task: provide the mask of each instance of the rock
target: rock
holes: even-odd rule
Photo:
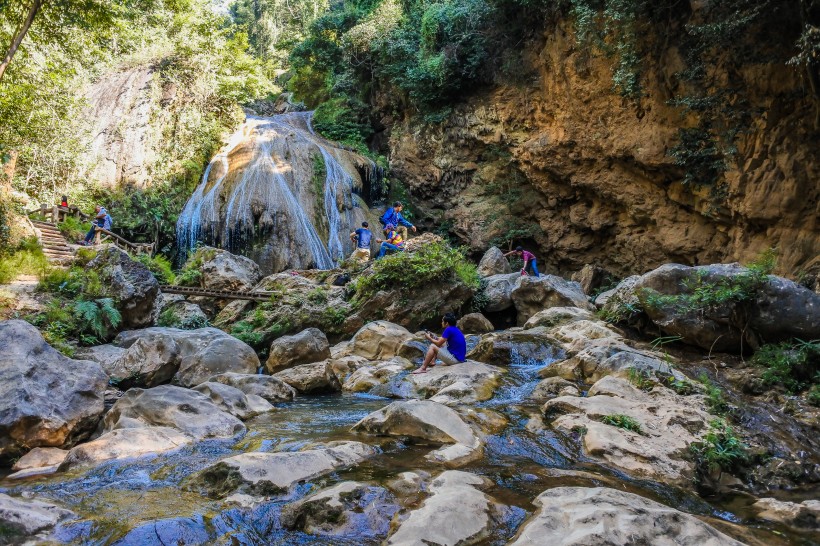
[[[285,492],[300,482],[320,476],[340,468],[353,466],[378,453],[375,448],[359,442],[332,442],[323,446],[296,452],[261,452],[245,453],[224,459],[208,467],[192,478],[190,487],[203,488],[211,497],[223,497],[238,490],[256,495],[270,495]]]
[[[289,385],[280,379],[269,375],[251,374],[241,374],[230,372],[211,377],[208,381],[220,383],[232,386],[242,391],[247,395],[253,395],[261,397],[271,403],[290,401],[294,399],[296,395],[296,391]]]
[[[202,255],[202,264],[199,268],[201,272],[201,287],[213,290],[244,291],[251,290],[259,281],[261,277],[259,266],[252,260],[244,256],[233,254],[225,250],[208,247],[200,247],[192,258],[196,259],[197,255]]]
[[[95,428],[104,410],[103,396],[108,380],[100,366],[94,362],[67,358],[47,344],[38,330],[27,322],[20,320],[0,321],[0,433],[0,459],[12,457],[36,447],[69,447],[86,438]]]
[[[161,309],[157,321],[157,326],[177,328],[187,330],[202,328],[208,326],[208,318],[199,305],[183,299],[164,303]]]
[[[215,437],[232,437],[245,431],[245,426],[235,417],[221,410],[205,395],[196,391],[169,385],[165,385],[147,389],[132,389],[126,392],[108,413],[103,422],[105,432],[119,429],[149,426],[170,427],[177,429],[197,440]]]
[[[284,528],[295,529],[313,535],[355,536],[359,540],[386,536],[393,516],[399,509],[393,497],[386,489],[358,482],[346,481],[317,492],[296,503],[287,505],[282,510],[281,522]]]
[[[479,275],[483,277],[489,277],[494,275],[511,273],[511,267],[508,260],[504,256],[502,251],[498,248],[494,246],[486,251],[479,263],[477,270]]]
[[[507,274],[499,274],[488,277],[484,279],[485,284],[484,293],[487,303],[484,307],[484,311],[491,312],[496,312],[503,311],[512,307],[513,303],[511,297],[511,293],[515,284],[521,276],[519,273],[509,273]]]
[[[301,394],[317,394],[341,391],[341,385],[338,379],[334,373],[329,361],[321,362],[296,366],[277,373],[273,377],[280,379],[292,387]]]
[[[89,360],[95,362],[101,366],[104,371],[108,369],[115,362],[121,358],[125,354],[126,350],[113,344],[102,345],[89,347],[78,347],[74,355],[76,359]]]
[[[122,316],[121,327],[126,328],[143,328],[153,324],[155,317],[155,303],[160,293],[159,288],[159,283],[146,266],[139,262],[131,259],[126,253],[114,246],[109,246],[99,251],[98,255],[86,266],[98,273],[105,296],[113,299]]]
[[[126,428],[114,430],[106,433],[94,440],[77,446],[71,449],[58,470],[65,471],[78,466],[97,464],[109,460],[139,457],[143,455],[167,452],[184,446],[192,442],[192,438],[173,428],[161,426],[150,426],[138,428]]]
[[[412,400],[395,402],[365,417],[353,426],[352,431],[381,435],[406,437],[416,441],[438,444],[460,443],[469,446],[477,446],[478,440],[472,430],[453,409],[435,402],[424,400]]]
[[[604,323],[600,321],[578,320],[557,327],[550,330],[550,334],[560,347],[569,354],[573,354],[577,353],[588,346],[592,341],[606,338],[616,341],[621,341],[621,335],[610,328]]]
[[[12,467],[13,473],[6,476],[6,479],[18,479],[41,475],[50,474],[56,472],[59,466],[65,459],[69,451],[56,448],[35,448],[19,459]]]
[[[472,403],[489,400],[492,396],[499,383],[504,370],[484,363],[467,360],[465,362],[449,366],[437,365],[424,374],[409,374],[402,379],[402,383],[408,387],[399,386],[399,393],[393,391],[393,395],[401,393],[406,397],[423,399],[428,398],[439,403],[449,405]]]
[[[560,377],[551,377],[540,381],[528,398],[541,402],[560,396],[580,396],[579,388],[574,384]]]
[[[367,324],[356,333],[352,340],[352,352],[371,360],[381,360],[390,358],[397,355],[400,345],[414,336],[404,327],[385,321],[376,321]]]
[[[585,294],[592,295],[594,291],[605,285],[612,282],[612,277],[610,273],[601,267],[587,263],[582,269],[571,276],[571,281],[579,283]]]
[[[178,349],[177,358],[171,361],[178,367],[173,377],[173,382],[185,387],[193,387],[206,381],[212,376],[228,372],[247,374],[254,374],[259,367],[259,358],[250,346],[218,329],[209,327],[192,330],[183,330],[172,328],[154,327],[141,330],[121,332],[115,340],[113,344],[130,350],[139,338],[145,338],[147,345],[163,343],[170,347],[174,341]]]
[[[409,497],[416,497],[425,489],[424,484],[425,480],[431,476],[428,473],[420,471],[418,472],[401,472],[398,476],[387,483],[388,488],[397,495],[404,498]]]
[[[585,397],[563,396],[548,401],[543,408],[545,419],[553,419],[552,426],[564,431],[583,430],[583,447],[589,456],[603,460],[634,475],[671,483],[688,483],[694,472],[693,464],[687,455],[689,445],[698,440],[706,431],[707,423],[713,418],[708,413],[700,396],[680,396],[663,387],[656,387],[650,392],[644,392],[622,378],[607,376],[595,383]],[[601,422],[608,415],[626,415],[638,423],[641,432],[634,432]]]
[[[434,479],[430,486],[430,494],[421,507],[411,512],[407,519],[401,522],[395,533],[388,539],[387,544],[392,546],[467,545],[482,543],[493,536],[496,529],[503,521],[508,510],[491,497],[480,491],[477,487],[486,485],[484,478],[466,472],[451,470],[442,473]]]
[[[611,316],[616,316],[620,314],[619,308],[628,307],[637,307],[639,303],[638,299],[634,292],[634,288],[640,279],[640,275],[634,275],[625,278],[618,283],[615,288],[603,292],[595,298],[595,306],[602,311]]]
[[[603,544],[701,545],[716,546],[743,546],[741,543],[725,535],[693,516],[625,491],[599,487],[558,487],[544,492],[536,498],[535,504],[540,508],[524,525],[510,544],[514,546],[583,546]]]
[[[544,328],[535,328],[528,330],[510,330],[485,334],[473,350],[468,352],[467,358],[491,364],[503,366],[544,363],[548,363],[562,356],[562,352],[555,345],[555,341]]]
[[[401,357],[393,357],[392,359],[365,366],[360,367],[347,378],[342,386],[343,390],[349,392],[367,392],[377,385],[383,384],[395,377],[403,371],[416,368],[411,362]]]
[[[224,306],[214,318],[212,324],[217,327],[223,329],[227,329],[233,324],[239,321],[242,317],[254,304],[254,302],[247,300],[232,300]]]
[[[268,359],[266,365],[268,372],[272,374],[299,364],[307,364],[329,359],[331,355],[329,343],[324,333],[316,328],[309,328],[293,335],[280,337],[271,344]]]
[[[42,534],[58,524],[78,517],[75,513],[52,504],[32,499],[33,500],[19,498],[0,493],[0,528],[3,532],[4,544],[28,544],[36,534],[42,538]]]
[[[335,375],[343,382],[347,381],[350,375],[361,368],[367,366],[372,362],[365,358],[357,355],[350,355],[346,356],[331,356],[330,363]]]
[[[510,297],[516,309],[518,324],[523,325],[534,315],[541,310],[552,307],[577,307],[582,309],[593,310],[594,308],[588,301],[579,284],[553,275],[544,275],[537,277],[522,276],[516,282],[510,293]]]
[[[820,501],[816,500],[807,500],[799,503],[784,501],[780,501],[773,498],[763,498],[754,503],[752,507],[757,513],[758,518],[797,527],[816,530],[820,529]]]
[[[134,387],[150,388],[170,381],[178,371],[180,360],[180,349],[174,337],[165,335],[150,335],[143,338],[137,339],[124,353],[119,359],[109,363],[104,368],[114,384],[124,390]]]
[[[204,394],[210,398],[212,402],[221,409],[242,420],[246,420],[257,415],[273,410],[273,406],[265,399],[255,395],[247,395],[239,389],[222,383],[214,382],[206,382],[199,385],[193,389]]]
[[[465,334],[482,334],[491,332],[495,329],[492,323],[481,313],[471,313],[462,317],[457,324],[458,328]]]
[[[527,320],[523,329],[531,329],[541,326],[549,329],[580,320],[595,321],[596,317],[590,310],[573,307],[552,307],[538,312]]]

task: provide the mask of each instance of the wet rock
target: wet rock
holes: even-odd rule
[[[221,409],[242,420],[246,420],[257,415],[273,410],[273,406],[265,399],[255,395],[247,395],[239,389],[228,385],[216,382],[206,382],[199,385],[193,389],[204,394],[209,397],[211,401]]]
[[[529,329],[541,326],[549,329],[580,320],[585,320],[592,321],[596,320],[594,313],[587,309],[582,309],[575,307],[552,307],[538,312],[527,320],[524,325],[524,329]]]
[[[552,419],[553,427],[566,431],[583,430],[583,446],[589,456],[603,460],[634,475],[655,479],[669,483],[687,483],[694,473],[693,464],[686,455],[690,444],[700,439],[712,417],[707,412],[701,396],[680,396],[663,387],[656,387],[650,392],[641,391],[625,379],[608,376],[595,383],[585,397],[565,396],[552,399],[545,404],[543,409],[546,420]],[[641,428],[638,433],[601,422],[605,416],[624,415],[635,421]]]
[[[146,266],[139,262],[131,259],[126,253],[114,246],[109,246],[99,251],[96,257],[89,263],[87,267],[97,272],[100,278],[104,296],[113,298],[122,317],[122,328],[142,328],[153,324],[156,314],[155,304],[160,293],[159,288],[159,283]]]
[[[399,509],[392,495],[384,488],[358,482],[346,481],[321,490],[298,502],[284,507],[282,513],[281,520],[283,527],[302,531],[314,535],[356,536],[359,540],[386,536],[393,516]]]
[[[296,366],[277,373],[273,377],[277,378],[285,382],[301,394],[317,394],[341,391],[341,385],[338,379],[334,373],[330,361],[326,361],[309,364],[305,364]]]
[[[208,326],[208,318],[199,305],[182,299],[165,303],[162,305],[157,322],[158,326],[178,328],[186,330],[202,328]]]
[[[128,428],[113,430],[104,434],[95,440],[77,446],[71,449],[58,470],[65,471],[78,466],[98,464],[105,461],[115,459],[133,458],[148,454],[161,453],[177,449],[192,442],[192,438],[173,428],[158,426],[136,428]]]
[[[807,529],[820,529],[820,501],[816,500],[807,500],[799,503],[784,501],[780,501],[773,498],[764,498],[757,501],[752,507],[757,513],[758,518]]]
[[[385,321],[376,321],[367,324],[356,333],[352,340],[352,352],[371,360],[382,360],[396,356],[402,343],[412,338],[412,334],[404,327]]]
[[[421,507],[411,512],[405,520],[401,521],[395,533],[388,539],[387,544],[393,546],[423,546],[432,544],[447,545],[466,545],[482,543],[493,536],[494,532],[503,520],[507,509],[496,500],[476,488],[487,484],[483,478],[466,472],[451,470],[442,473],[433,480],[430,486],[430,494]]]
[[[543,275],[539,277],[520,277],[511,291],[510,296],[517,312],[518,325],[522,325],[539,311],[552,307],[577,307],[582,309],[593,310],[594,308],[589,302],[578,284],[553,275]]]
[[[405,370],[416,368],[409,360],[399,357],[393,357],[392,359],[360,367],[347,378],[342,386],[343,390],[349,392],[369,392],[374,386],[384,384]]]
[[[214,290],[245,291],[252,289],[259,281],[261,277],[259,266],[252,260],[244,256],[233,254],[225,250],[208,247],[200,247],[194,257],[200,254],[202,258],[201,273],[201,287]]]
[[[485,284],[484,293],[487,303],[483,309],[488,312],[496,312],[503,311],[512,307],[513,303],[511,295],[514,286],[521,276],[519,273],[496,274],[484,279]]]
[[[359,442],[332,442],[324,446],[297,452],[261,452],[245,453],[224,459],[200,472],[192,478],[189,487],[194,488],[203,488],[211,497],[223,497],[238,490],[247,492],[254,495],[270,495],[285,492],[300,482],[320,476],[341,468],[356,465],[378,453],[375,448]]]
[[[330,364],[334,373],[342,382],[346,382],[352,374],[361,368],[369,365],[372,362],[362,356],[354,355],[346,355],[348,356],[331,357]]]
[[[552,377],[540,381],[528,398],[541,402],[560,396],[580,396],[579,389],[575,384],[560,377]]]
[[[301,364],[313,363],[327,359],[331,356],[329,343],[324,333],[316,328],[309,328],[293,335],[280,337],[271,344],[268,359],[265,366],[270,374]]]
[[[3,532],[4,544],[29,544],[35,536],[42,539],[46,533],[58,524],[78,517],[75,513],[52,504],[37,500],[24,499],[0,493],[0,528]]]
[[[211,377],[208,381],[220,383],[234,387],[248,395],[253,395],[261,397],[271,403],[290,401],[294,399],[296,395],[295,389],[280,379],[269,375],[251,374],[243,374],[228,372]]]
[[[69,451],[56,448],[34,448],[29,452],[18,460],[12,467],[13,473],[6,476],[6,479],[18,479],[30,477],[38,475],[50,474],[56,472],[58,467],[65,459]]]
[[[534,501],[539,510],[522,527],[510,546],[585,546],[595,544],[651,544],[655,545],[698,544],[713,546],[743,546],[739,542],[725,535],[693,516],[625,491],[606,488],[558,487],[544,492]]]
[[[245,427],[240,420],[217,407],[206,395],[196,391],[169,385],[165,385],[147,389],[132,389],[126,392],[104,418],[104,430],[107,432],[118,429],[150,426],[171,427],[179,430],[197,440],[215,437],[231,437],[245,431]]]
[[[491,322],[481,313],[471,313],[462,317],[457,324],[458,328],[465,334],[482,334],[491,332],[495,329]]]
[[[587,264],[582,269],[571,276],[571,281],[579,283],[585,294],[590,295],[596,290],[610,282],[611,274],[603,268],[592,264]]]
[[[399,474],[393,479],[386,484],[388,488],[397,495],[403,498],[411,497],[416,498],[420,492],[426,489],[424,483],[430,476],[427,472],[419,471],[417,472],[403,472]]]
[[[555,347],[555,341],[544,328],[534,328],[527,330],[510,330],[485,334],[473,350],[468,352],[467,357],[473,360],[501,366],[509,366],[513,364],[531,364],[551,362],[561,355],[560,350]]]
[[[108,380],[100,366],[94,362],[67,358],[47,344],[38,330],[27,322],[19,320],[0,321],[0,433],[0,459],[20,454],[34,447],[68,447],[85,438],[94,430],[104,410],[103,396]]]
[[[505,370],[486,364],[469,360],[462,363],[450,366],[437,365],[429,369],[428,373],[407,375],[402,381],[410,386],[408,394],[413,397],[422,399],[429,398],[436,402],[448,405],[479,402],[491,399]]]
[[[511,267],[508,260],[504,256],[502,251],[498,248],[494,246],[487,250],[480,261],[477,269],[480,276],[485,277],[501,274],[507,274],[511,273]]]
[[[477,446],[479,442],[472,429],[462,419],[456,411],[442,404],[425,400],[411,400],[395,402],[365,417],[354,426],[351,430],[372,434],[405,437],[416,441],[437,444],[459,443],[471,447]]]

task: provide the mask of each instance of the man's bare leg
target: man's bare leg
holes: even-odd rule
[[[439,347],[434,344],[431,344],[426,354],[425,358],[421,367],[413,372],[414,374],[419,373],[424,373],[427,371],[428,367],[435,363],[435,360],[439,350]]]

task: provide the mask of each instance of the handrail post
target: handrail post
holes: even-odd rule
[[[101,232],[100,227],[95,225],[95,245],[100,245],[101,243],[100,238],[101,240]]]
[[[52,219],[52,223],[57,224],[59,221],[59,209],[57,205],[54,205],[51,210]]]
[[[47,216],[47,205],[45,204],[41,203],[40,208],[40,213],[43,218],[44,222],[46,220]]]

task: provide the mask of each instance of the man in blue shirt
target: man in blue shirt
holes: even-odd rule
[[[92,226],[81,244],[89,245],[94,238],[96,231],[96,227],[100,227],[106,230],[110,230],[112,226],[112,220],[106,209],[98,205],[95,208],[95,217],[92,222]]]
[[[464,335],[456,325],[457,320],[454,314],[448,313],[443,317],[442,322],[443,333],[441,337],[435,337],[430,333],[426,331],[425,336],[431,343],[421,367],[413,372],[413,374],[427,373],[429,367],[435,364],[436,359],[441,360],[444,365],[452,365],[466,361],[466,341]]]
[[[403,240],[408,240],[407,227],[411,228],[413,232],[416,232],[416,227],[406,220],[401,213],[403,206],[400,201],[395,201],[392,207],[388,208],[383,214],[380,219],[383,228],[389,225],[395,226],[397,232],[401,235]]]
[[[356,243],[356,247],[350,257],[351,260],[356,260],[363,263],[368,261],[370,258],[370,247],[372,236],[372,232],[370,231],[368,222],[362,222],[362,227],[357,229],[350,234],[350,238]]]

